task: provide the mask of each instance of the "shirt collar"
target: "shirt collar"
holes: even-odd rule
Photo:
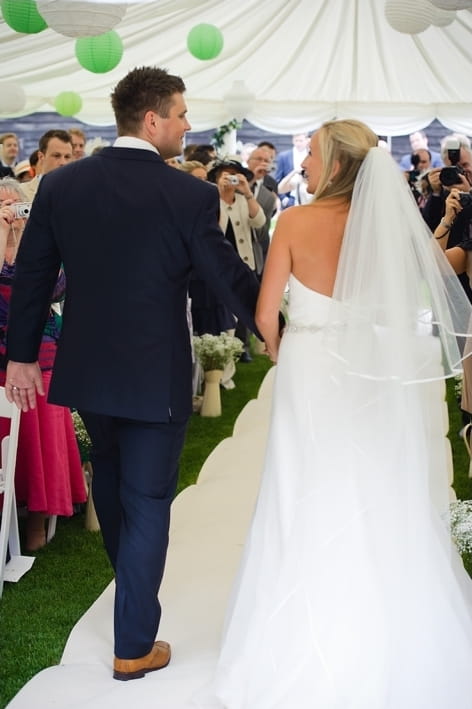
[[[159,155],[157,148],[147,141],[137,137],[133,136],[120,136],[116,138],[113,147],[126,148],[131,148],[148,150],[154,152]]]

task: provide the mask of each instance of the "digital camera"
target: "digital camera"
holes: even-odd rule
[[[420,175],[421,174],[419,170],[414,169],[409,171],[408,172],[408,181],[410,185],[415,185]]]
[[[29,217],[31,209],[31,202],[18,202],[12,204],[11,207],[14,213],[16,219],[22,218],[25,219]]]
[[[472,206],[472,193],[470,192],[459,192],[459,200],[462,207],[464,208]]]
[[[461,184],[460,175],[464,174],[464,173],[461,167],[457,165],[453,166],[448,166],[442,168],[439,174],[439,179],[442,185],[447,187],[458,184]]]
[[[237,175],[229,175],[229,180],[230,184],[234,185],[238,185],[239,183],[239,179]]]

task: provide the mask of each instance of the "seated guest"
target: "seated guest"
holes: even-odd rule
[[[207,181],[207,171],[205,165],[199,161],[195,160],[187,160],[179,164],[179,169],[192,175],[198,178]]]
[[[18,182],[22,183],[30,181],[34,176],[29,160],[24,160],[17,163],[13,170],[14,176]]]
[[[206,166],[214,160],[216,159],[216,150],[214,146],[209,144],[195,144],[192,150],[184,151],[185,160],[196,160],[200,162]]]
[[[32,201],[39,186],[39,181],[43,175],[70,162],[73,158],[73,152],[70,134],[66,131],[59,129],[52,129],[43,134],[39,140],[38,159],[35,178],[23,185],[23,190],[26,196],[27,201]]]
[[[191,155],[195,149],[196,149],[197,145],[196,143],[187,143],[184,148],[183,151],[183,158],[184,162],[189,160]]]
[[[29,157],[29,161],[33,175],[33,177],[40,174],[40,171],[38,167],[39,154],[39,150],[37,149],[33,151]]]
[[[85,157],[86,153],[85,154],[86,137],[84,132],[80,128],[76,127],[73,127],[68,130],[69,135],[70,133],[73,155],[73,160],[77,160]]]
[[[17,503],[26,505],[28,512],[26,535],[26,549],[33,552],[46,544],[45,522],[47,517],[52,515],[71,516],[73,512],[73,504],[86,501],[86,493],[80,457],[70,410],[66,408],[47,403],[47,395],[56,352],[60,326],[57,318],[51,308],[48,316],[42,339],[39,356],[45,396],[37,399],[37,408],[22,413],[20,424],[15,479]],[[15,216],[14,204],[25,200],[21,185],[15,180],[9,177],[0,180],[0,261],[2,265],[0,273],[0,386],[5,384],[7,324],[12,282],[15,274],[15,261],[26,220]],[[65,285],[64,274],[61,270],[51,302],[61,301],[64,297]],[[6,435],[10,423],[0,418],[0,435]]]
[[[19,150],[19,143],[16,134],[12,133],[6,133],[0,136],[0,177],[10,176],[14,176],[14,168],[17,161]]]

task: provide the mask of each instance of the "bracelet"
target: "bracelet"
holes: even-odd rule
[[[250,193],[252,194],[248,196],[249,195],[245,195],[245,197],[248,201],[253,198],[254,198],[254,194]]]
[[[440,221],[440,225],[445,228],[449,231],[452,227],[453,225],[453,223],[447,223],[443,217]]]

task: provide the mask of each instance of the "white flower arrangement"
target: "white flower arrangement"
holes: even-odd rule
[[[82,419],[77,411],[72,411],[72,416],[75,433],[79,449],[82,462],[87,462],[90,458],[91,441]]]
[[[223,370],[230,360],[236,361],[243,351],[243,344],[240,339],[223,332],[219,335],[205,334],[193,337],[193,344],[195,355],[199,361],[204,371],[217,370]]]
[[[450,504],[449,515],[449,525],[452,538],[456,545],[460,554],[468,553],[472,552],[472,500],[458,500]]]

